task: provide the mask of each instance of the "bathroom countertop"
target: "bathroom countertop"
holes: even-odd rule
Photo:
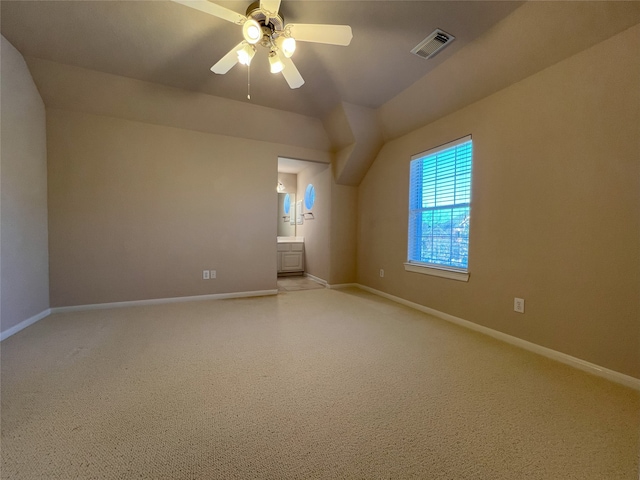
[[[277,237],[277,243],[304,243],[304,237]]]

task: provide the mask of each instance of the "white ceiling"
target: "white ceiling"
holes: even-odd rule
[[[300,43],[293,59],[307,83],[301,89],[290,90],[282,77],[268,72],[265,49],[260,49],[251,67],[251,103],[321,118],[341,101],[375,109],[401,92],[517,8],[522,2],[500,1],[301,1],[284,0],[280,9],[286,23],[322,23],[351,25],[354,37],[350,47]],[[242,38],[240,26],[170,1],[2,1],[1,5],[1,32],[23,55],[242,101],[247,102],[247,68],[238,65],[225,75],[215,75],[208,69]],[[436,28],[440,28],[455,36],[456,40],[432,60],[424,60],[410,53],[411,49]],[[217,2],[239,12],[244,12],[251,1]]]

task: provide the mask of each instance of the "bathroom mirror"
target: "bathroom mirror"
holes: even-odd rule
[[[285,193],[278,193],[278,205],[277,228],[277,236],[296,236],[296,198],[295,194]]]

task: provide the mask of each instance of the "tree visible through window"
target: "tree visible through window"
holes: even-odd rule
[[[428,266],[467,271],[468,265],[469,227],[471,192],[472,146],[471,136],[470,136],[413,156],[410,167],[409,229],[408,262]]]

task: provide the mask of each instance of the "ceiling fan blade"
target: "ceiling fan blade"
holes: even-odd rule
[[[285,79],[289,85],[291,89],[296,89],[302,86],[305,82],[292,60],[283,55],[279,57],[284,66],[282,73]]]
[[[225,74],[233,67],[238,63],[238,56],[237,51],[240,50],[244,42],[241,42],[233,48],[213,66],[211,67],[211,71],[217,74]]]
[[[278,13],[281,1],[282,0],[260,0],[260,9],[265,12],[269,13],[268,17],[275,17]]]
[[[206,0],[171,0],[174,2],[199,10],[209,14],[236,24],[243,24],[246,20],[246,16],[229,9],[208,1]]]
[[[285,27],[293,38],[294,37],[297,41],[302,41],[329,44],[346,46],[350,44],[353,36],[351,27],[346,25],[301,24],[290,24]]]

